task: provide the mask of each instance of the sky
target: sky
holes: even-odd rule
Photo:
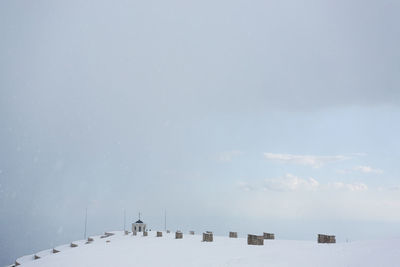
[[[150,229],[164,229],[164,212],[167,211],[167,228],[174,230],[212,230],[219,235],[235,229],[242,237],[248,233],[274,232],[278,238],[315,240],[317,233],[335,234],[338,241],[400,237],[400,62],[400,2],[387,0],[285,1],[176,1],[103,1],[51,1],[5,0],[0,2],[0,264],[11,264],[17,257],[83,238],[86,207],[88,211],[88,235],[127,228],[137,217],[139,211]]]

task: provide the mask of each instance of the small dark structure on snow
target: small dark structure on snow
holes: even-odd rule
[[[144,237],[148,236],[148,232],[146,231],[144,231],[143,234]]]
[[[104,232],[106,233],[99,238],[105,238],[115,235],[114,233],[106,232]]]
[[[78,244],[72,243],[70,245],[71,248],[78,247]]]
[[[229,238],[237,238],[238,237],[237,232],[229,232]]]
[[[275,235],[272,233],[265,233],[264,231],[263,236],[263,238],[266,239],[273,239],[271,240],[275,239]]]
[[[181,231],[177,231],[175,234],[175,239],[182,239],[183,237],[183,233]]]
[[[203,240],[201,241],[206,242],[213,242],[213,233],[208,231],[204,233],[203,234]]]
[[[318,243],[336,243],[336,239],[334,235],[330,235],[318,234]]]
[[[162,232],[158,231],[157,232],[156,237],[162,237]]]
[[[247,241],[248,245],[264,245],[264,237],[262,236],[252,235],[248,234],[248,236]]]

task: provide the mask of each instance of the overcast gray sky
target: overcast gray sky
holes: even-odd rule
[[[142,211],[144,220],[154,229],[163,228],[163,212],[167,208],[169,229],[213,230],[222,235],[233,228],[243,235],[249,232],[273,231],[279,238],[312,239],[320,232],[336,234],[339,240],[389,237],[399,235],[400,183],[399,179],[400,137],[400,3],[396,1],[234,1],[49,1],[3,0],[0,4],[0,265],[11,264],[16,257],[83,237],[84,209],[88,207],[88,233],[95,234],[123,227],[123,210],[127,209],[127,225]]]

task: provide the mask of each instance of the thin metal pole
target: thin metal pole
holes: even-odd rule
[[[166,232],[167,228],[167,213],[165,209],[164,223],[164,229]]]
[[[124,231],[126,231],[126,211],[124,208]]]
[[[84,239],[86,239],[87,229],[87,208],[86,206],[85,219],[85,226],[84,235]]]

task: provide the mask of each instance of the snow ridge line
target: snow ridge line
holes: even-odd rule
[[[105,232],[104,235],[101,235],[90,237],[86,240],[79,240],[71,242],[70,244],[66,244],[55,247],[51,249],[44,250],[37,253],[23,256],[15,260],[16,261],[12,264],[7,266],[8,267],[14,267],[22,265],[23,263],[41,259],[44,257],[50,256],[50,255],[62,252],[66,250],[75,248],[83,245],[90,244],[96,240],[106,239],[105,242],[110,241],[107,239],[118,234],[124,234],[124,232],[118,231],[113,231],[111,232]],[[125,235],[127,235],[127,233],[125,230]]]

